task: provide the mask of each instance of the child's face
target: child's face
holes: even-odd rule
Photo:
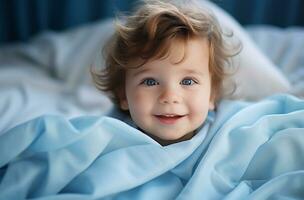
[[[211,79],[208,68],[209,60],[209,50],[207,41],[203,39],[199,39],[195,38],[188,41],[186,45],[182,42],[178,41],[174,41],[170,49],[169,56],[164,59],[153,60],[136,69],[128,69],[126,73],[126,77],[125,98],[121,98],[120,104],[122,109],[129,110],[131,117],[138,127],[159,141],[166,142],[176,142],[193,137],[193,132],[205,121],[209,109],[214,109],[214,104],[211,97]],[[184,56],[184,60],[179,63]]]

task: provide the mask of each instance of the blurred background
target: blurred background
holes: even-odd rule
[[[52,30],[57,31],[64,30],[90,22],[96,21],[113,17],[116,11],[126,12],[131,10],[139,0],[0,0],[0,45],[15,42],[26,41],[33,36],[44,30]],[[304,0],[211,0],[215,3],[231,14],[244,26],[250,25],[261,24],[272,25],[278,27],[304,26]]]

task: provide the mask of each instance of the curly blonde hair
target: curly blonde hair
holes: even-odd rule
[[[223,32],[215,16],[207,10],[199,7],[193,2],[178,2],[170,0],[165,1],[155,0],[144,0],[135,11],[134,14],[127,17],[125,23],[121,23],[119,19],[116,24],[116,31],[110,39],[104,49],[106,56],[105,68],[98,71],[91,68],[91,73],[95,84],[98,89],[109,94],[109,96],[115,104],[119,105],[120,96],[125,87],[125,78],[126,70],[132,67],[131,62],[139,59],[143,61],[137,67],[141,66],[150,60],[162,58],[167,55],[173,40],[177,38],[186,42],[190,39],[195,37],[206,38],[209,46],[209,69],[211,77],[211,81],[212,97],[215,102],[220,98],[223,85],[223,78],[227,75],[225,68],[230,65],[230,58],[234,56],[238,51],[233,51],[234,48],[226,43],[223,37]]]

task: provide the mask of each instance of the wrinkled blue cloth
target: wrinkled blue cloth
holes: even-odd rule
[[[12,129],[0,136],[0,200],[36,199],[51,200],[108,199],[216,199],[304,199],[304,101],[288,95],[277,95],[256,103],[225,101],[221,102],[213,119],[208,119],[195,136],[190,140],[166,146],[162,146],[135,128],[122,121],[108,117],[93,117],[85,116],[69,120],[58,116],[43,116],[27,122]]]

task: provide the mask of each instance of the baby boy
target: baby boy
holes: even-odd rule
[[[122,111],[127,112],[138,128],[161,144],[166,145],[190,139],[195,135],[196,131],[205,121],[209,110],[215,109],[216,103],[220,98],[223,80],[226,74],[225,69],[232,54],[224,40],[222,31],[215,17],[208,11],[198,7],[194,4],[180,4],[170,1],[144,1],[134,14],[128,17],[125,24],[117,24],[117,30],[106,46],[106,67],[101,71],[91,71],[97,88],[108,93],[114,102]]]

